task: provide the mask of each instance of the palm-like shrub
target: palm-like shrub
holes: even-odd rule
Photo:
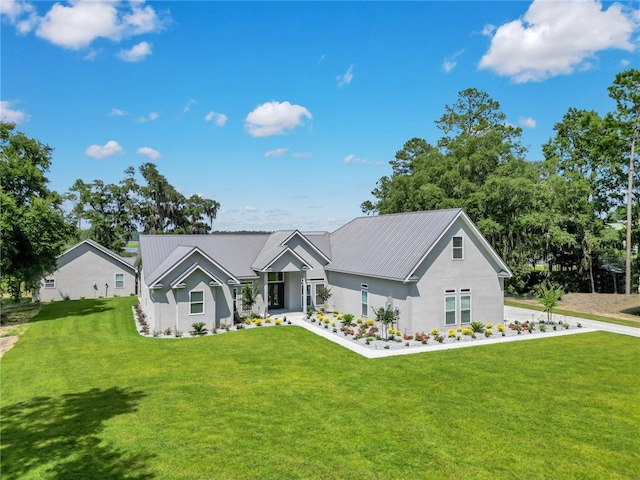
[[[193,335],[204,335],[209,332],[208,331],[205,327],[205,323],[203,322],[196,322],[191,325],[193,329],[190,333]]]
[[[470,328],[472,329],[474,333],[483,333],[485,330],[485,326],[483,323],[479,322],[471,322],[470,324]]]
[[[354,315],[349,313],[346,313],[342,315],[342,320],[341,320],[344,326],[350,327],[354,325]]]

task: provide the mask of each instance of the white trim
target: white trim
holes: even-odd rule
[[[194,247],[181,258],[174,262],[173,266],[159,276],[153,285],[155,285],[161,280],[167,276],[173,271],[177,268],[190,256],[196,252],[200,253],[205,259],[209,261],[218,268],[222,271],[237,283],[241,282],[233,275],[218,263],[196,246]]]
[[[476,238],[488,252],[502,271],[498,273],[501,278],[511,278],[513,274],[501,258],[473,223],[464,211],[460,210],[460,211],[443,231],[441,235],[436,239],[404,280],[404,282],[408,282],[414,274],[416,270],[420,267],[426,258],[440,241],[449,231],[454,222],[460,218],[467,227],[471,229]]]
[[[137,268],[134,266],[128,263],[116,254],[110,250],[96,242],[90,239],[86,239],[69,248],[56,258],[60,258],[82,245],[86,244],[104,253],[112,258],[130,269],[135,273],[137,272]]]
[[[205,311],[205,297],[204,290],[191,290],[189,293],[189,314],[190,316],[199,315],[204,315]],[[192,294],[195,293],[201,293],[202,295],[202,300],[200,301],[195,301],[195,303],[192,299]],[[198,305],[201,304],[202,306],[202,312],[197,313],[193,313],[192,310],[192,306],[194,305]]]
[[[210,272],[201,266],[196,262],[189,267],[185,272],[173,282],[171,284],[171,288],[180,288],[180,285],[183,284],[184,280],[197,270],[199,270],[211,279],[214,285],[208,284],[211,286],[222,286],[222,282]]]
[[[457,306],[458,308],[458,297],[454,292],[449,294],[445,294],[444,299],[444,325],[448,327],[457,325],[458,323]],[[453,310],[447,310],[447,299],[453,299],[454,301]],[[453,312],[453,323],[447,323],[447,314]]]
[[[303,265],[301,268],[306,267],[311,270],[313,268],[305,261],[297,253],[287,246],[286,248],[275,257],[263,268],[257,271],[266,272],[270,269],[273,264],[288,252],[295,256]]]
[[[55,283],[55,278],[44,278],[44,288],[47,289],[54,289],[56,288]],[[52,285],[47,285],[47,282],[52,282]]]
[[[468,293],[462,294],[460,296],[459,309],[460,319],[460,323],[461,325],[470,324],[473,320],[473,312],[472,297],[470,292],[466,292]],[[462,316],[463,309],[462,306],[462,298],[464,297],[468,297],[469,299],[469,310],[468,308],[469,315],[469,321],[467,322],[463,321]]]
[[[283,246],[286,245],[289,249],[288,242],[296,235],[300,236],[309,246],[325,260],[328,262],[332,261],[321,251],[303,234],[299,230],[296,230],[280,244]]]
[[[451,244],[451,256],[452,260],[456,261],[460,261],[464,260],[464,237],[460,235],[456,235],[452,237]],[[456,239],[460,239],[460,246],[456,246],[455,243]],[[456,257],[456,252],[459,251],[461,255],[460,257]]]
[[[125,289],[126,287],[126,279],[125,274],[121,272],[116,272],[118,273],[114,273],[114,289]],[[122,286],[118,286],[118,275],[122,275]]]

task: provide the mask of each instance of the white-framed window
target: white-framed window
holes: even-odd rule
[[[124,288],[125,288],[125,274],[123,273],[116,273],[115,276],[115,288],[119,289]]]
[[[46,278],[44,281],[44,288],[47,289],[54,289],[55,287],[55,279],[51,278]]]
[[[320,296],[319,294],[319,290],[325,287],[325,283],[317,283],[315,286],[315,304],[316,306],[320,305],[324,305],[324,301],[323,300]]]
[[[306,305],[308,309],[313,308],[312,303],[312,296],[311,292],[312,292],[311,284],[307,283],[306,284]],[[304,304],[304,297],[305,293],[304,289],[305,283],[301,284],[301,303]]]
[[[362,290],[361,291],[361,316],[366,317],[368,316],[368,291],[364,289]]]
[[[460,298],[460,319],[462,324],[471,323],[471,295],[462,295]]]
[[[197,291],[193,291],[189,292],[190,315],[199,315],[204,314],[204,290],[199,290]]]
[[[452,252],[452,258],[456,260],[460,260],[464,258],[463,245],[463,237],[459,236],[454,236],[453,238],[452,247],[453,245]]]
[[[456,296],[446,295],[445,298],[445,325],[456,325]]]

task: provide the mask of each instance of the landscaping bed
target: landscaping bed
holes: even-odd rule
[[[541,317],[524,322],[506,320],[498,324],[476,322],[444,330],[434,329],[427,332],[404,332],[391,326],[386,326],[371,319],[353,318],[353,315],[342,315],[337,312],[330,314],[325,314],[321,312],[311,312],[303,318],[305,322],[312,324],[318,329],[327,331],[365,347],[376,350],[386,349],[391,350],[459,343],[476,342],[496,338],[518,336],[542,335],[549,332],[572,330],[583,327],[580,323],[571,323],[566,319],[546,321]]]

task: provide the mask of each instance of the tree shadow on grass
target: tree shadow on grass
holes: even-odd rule
[[[154,455],[129,454],[115,447],[105,444],[99,436],[104,428],[104,422],[115,416],[134,412],[139,401],[146,396],[143,392],[115,387],[106,390],[94,388],[85,392],[64,395],[57,397],[35,397],[27,401],[3,407],[1,414],[2,443],[0,447],[2,479],[7,480],[18,479],[37,469],[44,478],[59,479],[130,479],[141,480],[155,478],[148,470],[148,462]],[[41,471],[47,465],[46,472]]]
[[[59,319],[59,318],[79,316],[87,316],[115,309],[116,307],[111,299],[85,299],[81,300],[67,300],[45,303],[39,313],[30,321],[35,322],[39,322]]]

